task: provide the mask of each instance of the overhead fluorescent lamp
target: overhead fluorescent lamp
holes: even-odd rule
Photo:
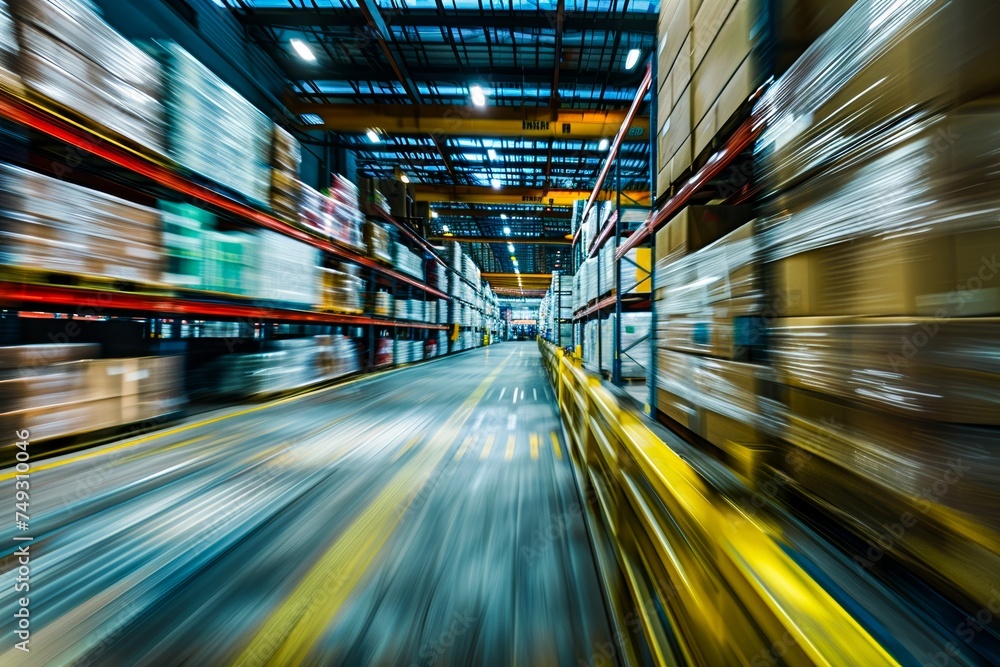
[[[369,129],[366,134],[371,143],[376,143],[376,144],[381,142],[381,138],[375,130]]]
[[[515,252],[515,249],[513,245],[509,243],[508,244],[508,251],[512,253]]]
[[[638,61],[641,54],[641,49],[631,49],[627,55],[625,66],[625,70],[630,70],[634,68]]]
[[[472,103],[476,106],[485,106],[486,102],[485,93],[481,87],[477,85],[472,85],[469,90]]]
[[[434,219],[438,218],[438,214],[436,211],[432,211],[430,212],[430,216],[433,220]]]
[[[409,184],[410,180],[407,174],[403,173],[400,176],[400,181],[405,184]]]
[[[498,159],[498,155],[495,149],[491,148],[489,149],[488,150],[488,156],[490,160],[496,160]]]
[[[322,125],[324,122],[322,117],[316,114],[300,114],[299,117],[300,122],[305,125]]]
[[[290,39],[290,44],[296,52],[298,56],[304,60],[312,62],[316,60],[316,57],[308,45],[303,41],[297,38]]]
[[[507,215],[502,213],[500,216],[501,220],[507,220],[508,218],[508,216]]]
[[[495,178],[491,179],[491,186],[495,189],[500,189],[501,187],[501,182],[498,178]]]
[[[445,233],[449,233],[449,228],[447,225],[443,225],[442,227],[442,231]]]
[[[605,138],[600,141],[599,145],[598,150],[603,151],[608,149],[609,147],[609,140]]]
[[[510,228],[505,226],[503,229],[504,234],[508,237],[511,233],[511,229]]]

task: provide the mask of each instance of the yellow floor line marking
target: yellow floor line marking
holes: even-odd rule
[[[514,454],[516,441],[516,435],[512,433],[509,435],[506,448],[505,456],[505,460],[509,461],[512,460]]]
[[[537,460],[539,457],[539,437],[537,433],[532,433],[530,437],[530,456],[532,460]]]
[[[562,451],[557,434],[553,430],[550,434],[552,445],[556,458],[560,460],[563,458]]]
[[[466,438],[456,453],[454,460],[457,461],[461,460],[465,453],[469,448],[474,440],[474,436],[470,434]]]
[[[306,663],[313,647],[336,617],[354,589],[377,561],[377,557],[405,513],[406,508],[426,484],[447,451],[448,447],[422,447],[414,458],[405,464],[371,503],[352,522],[304,577],[289,596],[266,620],[234,664],[240,666],[272,665],[276,667]],[[505,364],[505,359],[477,388],[427,441],[433,443],[454,440]]]
[[[389,462],[395,462],[400,459],[403,455],[411,449],[418,443],[423,439],[419,436],[417,436],[412,438],[395,453]]]
[[[488,458],[492,449],[495,439],[495,434],[490,434],[487,438],[486,442],[480,454],[480,461]]]
[[[412,367],[390,369],[356,378],[346,382],[327,387],[322,387],[269,402],[204,420],[171,428],[161,432],[157,432],[131,440],[127,440],[111,446],[96,447],[66,459],[53,459],[32,466],[32,472],[39,472],[89,459],[132,447],[161,438],[184,432],[230,419],[247,415],[326,392],[340,389],[359,382],[371,380],[384,375]],[[15,478],[16,471],[12,468],[7,472],[0,473],[0,482]]]

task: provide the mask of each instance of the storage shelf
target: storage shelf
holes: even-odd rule
[[[691,198],[724,170],[745,150],[754,142],[763,130],[763,124],[755,124],[752,117],[738,127],[720,150],[709,158],[708,162],[684,184],[676,194],[665,203],[661,209],[650,214],[646,221],[628,238],[624,240],[616,252],[616,260],[620,260],[633,248],[643,242],[665,224],[690,202]]]
[[[369,316],[321,312],[282,307],[270,307],[248,302],[215,300],[207,301],[163,295],[133,294],[93,289],[0,282],[0,302],[6,308],[15,309],[22,306],[30,311],[71,312],[75,307],[89,315],[129,315],[143,317],[185,317],[196,319],[244,320],[266,322],[287,322],[362,326],[369,325],[399,328],[446,330],[447,325],[433,324]]]
[[[592,305],[574,314],[573,321],[577,321],[585,319],[614,307],[616,302],[617,295],[612,293],[596,302]],[[622,303],[623,311],[630,312],[648,310],[651,306],[651,301],[649,296],[645,294],[627,294],[622,296]]]
[[[44,108],[19,98],[7,91],[0,90],[0,116],[24,125],[149,179],[157,184],[237,216],[248,222],[277,232],[313,246],[334,256],[363,266],[410,285],[436,297],[450,300],[450,296],[416,279],[384,266],[371,258],[318,237],[270,215],[176,173],[173,169],[157,160],[125,146],[93,130],[63,118]]]

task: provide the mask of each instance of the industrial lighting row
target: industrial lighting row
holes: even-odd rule
[[[314,62],[316,58],[310,47],[302,40],[298,38],[293,38],[289,41],[293,49],[300,58],[309,62]],[[475,106],[485,106],[486,102],[486,93],[482,87],[478,85],[473,85],[469,87],[470,99]],[[627,54],[625,64],[625,69],[630,70],[634,68],[641,56],[641,49],[630,49]]]

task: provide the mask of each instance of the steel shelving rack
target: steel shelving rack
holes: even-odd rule
[[[337,259],[350,262],[367,270],[372,281],[386,281],[393,287],[398,284],[407,286],[408,292],[449,301],[453,298],[439,289],[385,265],[355,250],[313,234],[215,189],[199,179],[187,176],[161,156],[147,154],[102,131],[7,90],[0,90],[0,118],[40,134],[47,139],[100,159],[152,185],[220,211],[245,224],[272,230],[310,245]],[[227,321],[234,320],[369,327],[369,340],[376,329],[447,330],[447,325],[372,316],[303,310],[279,304],[260,304],[239,296],[199,295],[128,292],[67,286],[0,281],[0,304],[12,310],[18,308],[40,312],[62,312],[99,299],[103,313],[152,319],[182,317]],[[426,261],[443,262],[429,243],[390,216],[385,218],[424,251]]]
[[[652,58],[629,111],[607,154],[593,191],[583,211],[583,220],[603,191],[616,199],[615,211],[600,229],[590,250],[585,250],[580,242],[582,225],[573,236],[574,264],[577,269],[585,258],[598,256],[598,281],[601,275],[600,250],[612,237],[615,244],[614,293],[600,298],[574,314],[574,323],[580,325],[581,341],[583,322],[613,312],[617,315],[614,333],[611,378],[614,384],[621,385],[621,356],[630,350],[621,348],[621,316],[623,312],[651,310],[650,336],[633,344],[649,344],[650,363],[647,369],[647,414],[657,414],[656,376],[657,372],[656,314],[652,301],[655,297],[655,241],[656,231],[665,225],[685,207],[704,199],[714,182],[742,156],[746,156],[763,130],[763,123],[748,113],[764,89],[758,90],[745,102],[742,113],[733,127],[717,137],[712,149],[701,155],[687,171],[687,178],[682,177],[664,193],[656,193],[657,142],[655,129],[657,125],[655,98],[649,105],[650,123],[650,197],[653,207],[646,219],[636,230],[627,233],[621,222],[622,190],[620,179],[619,151],[621,140],[636,116],[641,103],[650,90],[656,90],[656,59]],[[649,296],[633,293],[622,289],[622,262],[629,262],[628,252],[642,246],[650,249]],[[728,199],[727,203],[738,204],[751,200],[755,192],[749,180]],[[604,188],[604,182],[614,166],[617,179],[613,187]],[[598,356],[604,342],[598,335]]]

